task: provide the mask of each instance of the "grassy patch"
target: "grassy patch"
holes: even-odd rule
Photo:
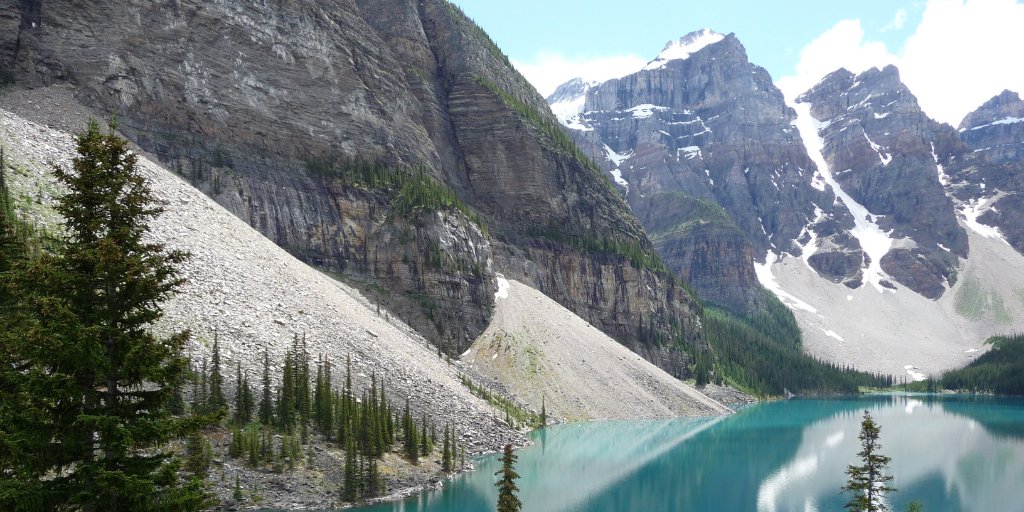
[[[972,277],[965,277],[954,298],[954,306],[957,313],[964,318],[977,321],[983,319],[987,314],[991,314],[994,321],[999,324],[1006,325],[1012,323],[1013,317],[1005,302],[1004,298],[996,292],[985,288],[979,279]]]
[[[389,200],[393,215],[406,216],[423,211],[458,211],[480,228],[485,235],[489,232],[482,218],[467,205],[461,201],[452,189],[425,173],[423,169],[398,169],[376,164],[349,163],[330,157],[306,160],[307,172],[350,186],[384,194]]]
[[[498,409],[504,411],[512,422],[513,427],[525,425],[533,427],[539,426],[540,422],[540,416],[524,409],[513,401],[496,393],[492,392],[485,387],[475,383],[468,377],[464,375],[460,375],[460,381],[475,395],[479,397]]]

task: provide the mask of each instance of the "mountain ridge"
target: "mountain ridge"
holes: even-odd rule
[[[843,69],[830,73],[790,106],[764,70],[746,62],[742,45],[731,34],[678,61],[670,61],[656,81],[647,70],[581,88],[563,90],[549,101],[583,103],[582,111],[561,119],[581,147],[602,165],[647,228],[669,267],[682,273],[705,300],[741,315],[758,310],[757,294],[767,288],[797,315],[810,353],[830,361],[900,376],[902,366],[875,364],[879,353],[868,344],[871,358],[834,345],[882,326],[904,336],[949,337],[955,332],[980,341],[1009,327],[986,327],[979,317],[966,318],[958,307],[977,285],[986,290],[983,309],[1020,326],[1016,293],[989,277],[978,281],[968,241],[977,233],[1014,230],[1021,222],[1010,166],[1019,163],[1015,149],[1023,137],[1013,131],[1024,124],[1014,122],[1022,108],[1011,91],[992,99],[958,130],[927,118],[894,67],[876,68],[857,75]],[[839,304],[865,286],[880,294],[911,293],[934,303],[899,300],[878,305],[912,314],[947,317],[944,335],[924,323],[902,328],[897,318],[864,316],[865,328],[843,324],[842,335],[822,322],[820,302]],[[946,348],[945,363],[934,359],[926,365],[929,374],[963,363]],[[731,143],[744,149],[723,163],[719,158]],[[783,276],[780,272],[822,283],[809,288]],[[813,272],[811,278],[783,261],[795,261]],[[1002,134],[997,144],[979,138],[987,132]],[[1000,148],[992,160],[985,159],[989,146]],[[1007,305],[1004,313],[994,314],[995,303]],[[957,285],[966,270],[972,283]],[[980,140],[961,140],[966,131]],[[843,309],[829,307],[831,319]],[[823,283],[843,284],[846,292]],[[706,74],[703,67],[721,68]],[[686,132],[678,126],[696,125]]]

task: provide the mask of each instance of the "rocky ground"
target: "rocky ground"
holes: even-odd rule
[[[242,510],[256,508],[276,508],[295,510],[341,508],[348,505],[340,500],[345,453],[319,436],[314,436],[302,454],[302,459],[292,469],[269,466],[251,467],[245,461],[227,457],[227,445],[230,441],[230,432],[220,429],[207,435],[214,445],[215,457],[207,480],[211,483],[211,491],[221,503],[215,510]],[[387,490],[384,494],[366,502],[394,501],[417,493],[422,490],[443,486],[446,479],[454,475],[446,475],[441,472],[440,450],[438,446],[431,456],[421,458],[418,465],[412,465],[396,453],[387,453],[379,466]],[[457,462],[457,472],[474,470],[473,460],[466,460],[464,464]],[[242,498],[235,499],[236,475]]]
[[[540,412],[542,401],[550,417],[571,421],[598,419],[653,418],[681,416],[706,416],[727,414],[729,409],[651,364],[541,293],[517,281],[500,279],[495,312],[490,325],[461,359],[469,372],[483,381],[495,383],[530,409]]]

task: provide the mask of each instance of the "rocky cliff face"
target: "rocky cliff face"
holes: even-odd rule
[[[870,267],[872,258],[880,258],[880,269],[887,277],[929,298],[938,298],[955,282],[958,258],[967,257],[967,233],[958,225],[952,203],[939,179],[937,155],[958,146],[961,142],[952,128],[933,121],[922,112],[915,98],[901,81],[896,67],[889,66],[881,70],[875,68],[856,76],[843,69],[832,73],[796,101],[810,104],[810,114],[818,123],[818,135],[822,140],[822,155],[831,179],[844,197],[847,206],[877,231],[882,248],[866,247],[865,261]],[[893,285],[883,277],[883,287]]]
[[[757,309],[764,296],[755,275],[753,261],[763,261],[768,251],[800,253],[799,239],[806,236],[805,227],[821,213],[832,214],[832,198],[824,189],[810,185],[814,166],[805,152],[798,133],[791,125],[795,116],[765,70],[748,62],[745,50],[736,37],[703,30],[669,43],[658,57],[637,73],[596,85],[569,82],[548,100],[561,108],[562,118],[579,142],[611,174],[650,233],[669,267],[683,275],[705,299],[743,314]],[[582,102],[571,97],[573,90],[582,94]],[[579,103],[577,113],[566,107]]]
[[[659,266],[651,243],[626,205],[571,144],[535,92],[480,29],[446,0],[336,0],[268,5],[241,1],[95,2],[86,7],[67,0],[45,0],[0,5],[0,70],[26,86],[72,83],[77,99],[91,108],[118,113],[123,132],[242,219],[297,256],[324,269],[341,274],[379,296],[432,341],[454,354],[466,348],[490,318],[496,270],[526,281],[623,342],[647,348],[649,356],[682,375],[686,360],[679,347],[700,348],[699,323],[691,300]],[[402,180],[370,178],[360,172],[368,167],[406,176]]]
[[[1004,91],[965,117],[957,130],[965,145],[952,148],[942,156],[948,188],[960,203],[959,210],[965,220],[996,228],[995,232],[986,231],[992,236],[1004,237],[1018,252],[1024,252],[1024,154],[1024,103],[1016,92]]]

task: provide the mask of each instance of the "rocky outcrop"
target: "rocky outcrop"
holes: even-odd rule
[[[580,114],[564,119],[581,145],[613,176],[632,207],[654,238],[668,266],[683,275],[706,300],[739,313],[758,311],[764,296],[753,270],[754,260],[763,261],[768,251],[801,253],[795,241],[816,217],[816,206],[831,213],[831,195],[810,185],[813,167],[791,123],[795,116],[765,70],[748,62],[745,50],[734,35],[723,35],[704,30],[669,43],[661,55],[639,72],[584,89],[585,97]],[[571,104],[565,94],[548,100]]]
[[[1003,236],[1018,252],[1024,252],[1024,162],[1024,103],[1016,92],[1004,91],[966,116],[959,126],[958,132],[965,145],[954,147],[942,155],[949,191],[961,202],[960,209],[964,217],[998,229],[998,236]]]
[[[928,298],[937,299],[955,282],[958,259],[966,257],[968,249],[966,232],[958,225],[952,203],[939,179],[936,155],[960,144],[954,129],[929,119],[918,106],[916,99],[900,80],[898,71],[893,65],[880,70],[875,68],[856,76],[844,69],[832,73],[796,101],[810,104],[810,113],[821,126],[817,134],[823,141],[822,155],[836,184],[859,207],[863,207],[872,225],[890,240],[891,245],[881,253],[881,270],[895,281]],[[849,257],[830,258],[830,265]]]
[[[116,112],[126,135],[266,236],[305,261],[341,275],[386,303],[429,339],[453,354],[464,349],[487,324],[493,299],[495,269],[520,277],[588,320],[605,326],[616,339],[667,356],[666,368],[685,368],[684,350],[700,349],[699,323],[693,302],[660,267],[652,245],[624,202],[580,156],[545,108],[544,100],[513,70],[491,39],[446,0],[336,0],[268,5],[241,1],[97,2],[84,6],[65,0],[0,5],[0,65],[24,86],[71,83],[77,100],[97,110]],[[349,175],[368,165],[408,176],[424,175],[430,183],[409,189],[394,181],[352,180]]]

